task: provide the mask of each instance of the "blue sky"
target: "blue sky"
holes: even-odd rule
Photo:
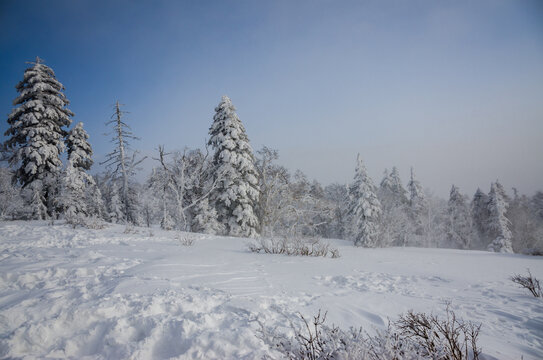
[[[55,71],[76,114],[74,121],[84,121],[98,161],[110,150],[105,125],[116,99],[126,105],[128,123],[142,140],[134,145],[149,156],[160,143],[171,149],[203,146],[214,110],[222,94],[229,94],[256,150],[264,145],[280,150],[280,162],[292,169],[298,168],[323,183],[351,181],[357,152],[361,153],[376,184],[381,180],[383,170],[397,164],[406,183],[411,165],[424,185],[445,197],[453,183],[470,196],[479,185],[487,192],[491,181],[499,178],[507,189],[514,186],[528,195],[543,187],[543,2],[535,1],[148,1],[0,1],[0,111],[7,117],[17,94],[14,89],[29,61],[40,55]],[[2,135],[8,122],[0,121]]]

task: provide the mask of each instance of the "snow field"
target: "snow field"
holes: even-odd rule
[[[314,315],[320,309],[328,312],[328,323],[343,327],[362,326],[370,333],[409,309],[443,314],[448,300],[457,316],[482,323],[480,344],[487,358],[510,359],[543,359],[543,302],[511,282],[509,277],[530,268],[534,276],[543,279],[543,258],[518,255],[456,250],[409,248],[363,249],[341,240],[329,240],[341,253],[340,259],[296,257],[250,253],[246,249],[246,239],[197,235],[195,244],[189,247],[180,245],[177,233],[138,227],[124,234],[125,226],[113,225],[101,230],[73,229],[62,224],[51,226],[44,222],[1,222],[0,227],[0,357],[106,358],[163,359],[171,358],[220,359],[255,359],[267,354],[276,357],[256,335],[259,328],[257,320],[273,327],[286,328],[298,312],[306,316]]]

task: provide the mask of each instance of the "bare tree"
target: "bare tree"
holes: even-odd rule
[[[111,141],[115,146],[113,151],[106,155],[106,160],[100,164],[105,165],[112,170],[113,180],[121,179],[121,199],[124,209],[124,220],[133,223],[137,223],[134,212],[132,208],[133,206],[129,190],[130,181],[134,174],[139,164],[146,159],[146,157],[138,158],[138,152],[133,150],[131,155],[128,154],[131,152],[130,144],[130,140],[140,140],[132,132],[130,128],[122,119],[123,115],[127,113],[121,110],[121,105],[117,100],[114,106],[114,113],[111,118],[105,125],[112,126],[113,131],[106,135],[112,135]]]
[[[222,175],[218,174],[213,177],[208,176],[208,156],[207,147],[205,154],[198,150],[192,152],[186,149],[181,152],[174,152],[172,161],[168,162],[167,157],[173,154],[165,152],[164,146],[159,146],[158,151],[160,157],[154,159],[160,163],[162,176],[161,183],[164,184],[164,191],[170,190],[175,202],[175,213],[178,230],[190,231],[190,224],[188,220],[188,211],[194,207],[203,200],[208,198],[212,191],[217,188],[217,183],[222,180]],[[195,152],[198,152],[201,158],[197,160],[194,159]],[[208,178],[212,178],[209,183],[205,183]]]

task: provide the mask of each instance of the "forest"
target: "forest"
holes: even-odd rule
[[[456,185],[451,186],[449,199],[439,198],[421,184],[412,168],[405,186],[397,168],[393,166],[376,182],[369,177],[360,154],[353,166],[354,174],[351,184],[322,184],[309,178],[301,171],[292,172],[281,164],[278,151],[266,146],[254,151],[242,123],[230,98],[223,96],[210,122],[209,139],[201,148],[171,150],[159,145],[153,160],[155,166],[144,182],[136,180],[143,158],[137,150],[137,134],[133,134],[125,115],[125,105],[115,102],[111,119],[105,119],[111,135],[111,150],[102,164],[108,170],[92,174],[93,150],[83,123],[75,123],[62,85],[56,78],[54,71],[37,57],[25,71],[22,79],[16,86],[18,95],[13,102],[14,107],[8,117],[7,139],[2,145],[2,166],[0,170],[0,218],[12,220],[63,220],[75,227],[100,228],[104,222],[149,227],[158,223],[162,229],[251,238],[330,238],[351,240],[354,246],[371,247],[410,246],[486,250],[505,253],[543,254],[543,192],[539,191],[532,195],[519,194],[515,187],[508,192],[498,180],[489,179],[490,188],[483,186],[471,196],[465,195]]]

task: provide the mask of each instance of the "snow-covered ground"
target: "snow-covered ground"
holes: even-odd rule
[[[483,324],[480,341],[484,354],[500,359],[543,359],[543,302],[511,282],[508,277],[516,273],[525,274],[528,267],[534,276],[543,279],[543,258],[472,251],[408,248],[367,249],[354,247],[346,241],[331,240],[341,253],[340,259],[295,257],[249,253],[244,239],[198,235],[193,246],[181,246],[179,233],[137,227],[127,234],[124,226],[111,226],[102,230],[73,229],[60,223],[51,226],[44,222],[0,222],[0,357],[115,358],[160,359],[166,358],[237,359],[257,359],[271,352],[255,334],[259,327],[257,320],[271,326],[286,326],[286,317],[301,313],[310,317],[320,309],[328,311],[328,321],[341,327],[360,326],[371,332],[409,309],[443,314],[447,300],[457,315]]]

